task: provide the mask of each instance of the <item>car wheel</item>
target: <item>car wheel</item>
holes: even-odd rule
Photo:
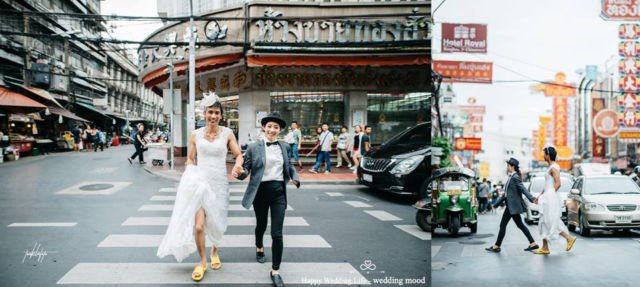
[[[584,221],[584,219],[582,215],[580,213],[579,217],[580,233],[580,235],[586,237],[590,236],[590,232],[591,230],[585,226]]]
[[[476,232],[477,234],[477,227],[478,223],[476,223],[478,222],[474,223],[470,225],[471,233],[475,234]]]
[[[429,223],[429,219],[430,215],[429,212],[423,210],[419,210],[416,214],[416,220],[417,224],[422,230],[426,232],[430,232],[431,228],[431,226]]]

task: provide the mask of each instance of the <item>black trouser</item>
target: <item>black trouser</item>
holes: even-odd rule
[[[105,143],[99,142],[95,144],[94,147],[94,152],[97,152],[98,147],[100,147],[100,150],[103,151],[104,151],[104,144]]]
[[[479,200],[479,204],[480,212],[484,212],[487,208],[488,210],[487,202],[488,204],[488,198],[484,197],[479,197],[478,200]]]
[[[270,181],[260,183],[253,205],[257,221],[257,225],[255,230],[256,248],[263,248],[263,237],[267,227],[269,209],[271,209],[271,226],[272,248],[272,270],[279,270],[280,264],[282,259],[283,247],[283,233],[282,233],[286,207],[287,207],[284,182],[280,181]]]
[[[525,235],[529,241],[529,243],[535,242],[527,227],[524,224],[519,213],[514,215],[510,214],[508,207],[504,211],[504,212],[501,220],[499,234],[495,245],[500,247],[505,236],[506,230],[507,225],[511,219],[514,221],[517,226]]]
[[[139,156],[139,162],[144,162],[143,151],[144,153],[143,147],[140,145],[135,145],[135,152],[131,157],[132,160],[135,160],[136,157]]]

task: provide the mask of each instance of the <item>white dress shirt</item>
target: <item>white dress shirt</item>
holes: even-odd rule
[[[266,157],[266,163],[263,176],[261,182],[272,181],[284,181],[283,169],[284,165],[284,161],[283,157],[282,150],[279,144],[273,144],[267,147],[267,143],[265,140],[264,142]]]

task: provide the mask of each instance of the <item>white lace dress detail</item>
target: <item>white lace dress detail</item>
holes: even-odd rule
[[[556,191],[554,187],[554,179],[550,173],[551,169],[556,169],[559,173],[560,169],[556,162],[549,167],[549,168],[545,174],[545,183],[544,192],[539,199],[539,210],[540,214],[539,223],[539,229],[541,238],[544,239],[551,240],[557,237],[563,231],[568,233],[567,228],[561,218],[562,216],[562,200],[560,195]]]
[[[204,138],[205,127],[195,130],[196,140],[196,165],[188,165],[178,185],[175,203],[168,228],[157,252],[157,257],[164,257],[168,255],[174,255],[175,259],[179,262],[197,250],[194,234],[195,214],[200,207],[204,208],[206,215],[205,231],[207,240],[218,247],[227,228],[227,219],[229,203],[229,194],[226,164],[228,138],[232,131],[225,127],[220,127],[221,132],[212,142]]]

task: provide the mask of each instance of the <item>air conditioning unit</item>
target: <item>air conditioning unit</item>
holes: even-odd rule
[[[31,81],[32,85],[37,86],[44,86],[48,87],[51,82],[51,73],[49,64],[37,63],[32,63],[31,72]]]

